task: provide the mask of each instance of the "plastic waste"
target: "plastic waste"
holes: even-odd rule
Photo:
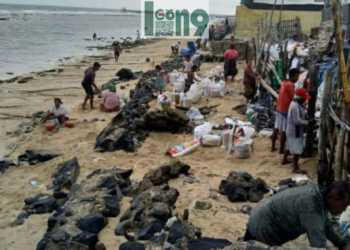
[[[229,142],[230,134],[230,130],[226,130],[223,132],[222,139],[222,148],[226,150],[229,148]]]
[[[234,141],[234,158],[239,159],[246,159],[250,157],[252,152],[252,150],[251,146],[253,142],[254,141],[250,139],[250,140],[239,138]]]
[[[189,100],[190,99],[191,101],[191,105],[189,106],[192,106],[192,103],[198,103],[200,100],[203,93],[203,87],[201,83],[195,83],[191,85],[190,89],[186,94]]]
[[[180,145],[176,146],[168,151],[173,157],[180,157],[188,154],[196,150],[200,146],[199,142],[193,141],[195,142],[187,142]]]
[[[190,108],[192,107],[192,99],[187,96],[187,94],[184,94],[183,101],[183,107]]]
[[[208,122],[203,123],[205,124],[195,127],[194,132],[194,141],[195,141],[199,142],[202,137],[207,134],[212,130],[213,124],[212,124]]]
[[[204,96],[207,97],[210,95],[210,90],[211,80],[208,78],[206,78],[203,82],[203,86]]]
[[[202,145],[207,146],[220,146],[221,144],[221,136],[215,135],[207,134],[203,136],[202,137],[200,141]]]
[[[187,116],[190,120],[200,120],[204,118],[204,117],[200,112],[198,108],[194,107],[191,108],[191,110],[190,108],[186,114]]]

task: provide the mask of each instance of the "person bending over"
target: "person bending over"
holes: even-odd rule
[[[93,100],[94,96],[93,91],[93,87],[95,88],[97,92],[101,92],[100,91],[96,85],[95,83],[95,79],[96,73],[101,67],[101,65],[97,62],[95,62],[93,66],[94,67],[90,67],[85,71],[85,75],[84,78],[82,82],[82,85],[85,91],[86,95],[85,99],[84,100],[82,108],[83,108],[83,110],[87,109],[85,107],[88,100],[90,100],[90,108],[93,109]]]

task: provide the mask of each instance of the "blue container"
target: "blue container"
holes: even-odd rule
[[[196,52],[196,47],[195,43],[191,41],[192,42],[188,42],[187,44],[188,48],[194,53],[192,54],[193,56]]]
[[[194,54],[192,50],[187,48],[182,48],[180,51],[181,56],[183,56],[187,55],[192,56]]]

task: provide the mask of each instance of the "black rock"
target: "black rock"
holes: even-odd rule
[[[163,197],[159,195],[156,196],[155,195],[152,199],[152,202],[156,202],[154,203],[159,202],[163,202]]]
[[[56,191],[53,193],[53,197],[57,199],[63,199],[68,197],[68,194],[64,192],[60,191]]]
[[[99,187],[100,188],[114,189],[117,184],[118,186],[118,183],[116,179],[114,177],[110,176],[106,178],[105,178]]]
[[[145,246],[143,244],[136,242],[128,242],[121,244],[119,248],[119,250],[145,250]]]
[[[98,241],[98,236],[96,234],[92,234],[87,232],[84,232],[72,238],[72,239],[73,242],[77,242],[83,245],[87,246],[92,249],[95,247]]]
[[[14,227],[19,226],[24,224],[24,219],[17,219],[9,225],[12,227]]]
[[[17,219],[26,219],[31,215],[24,211],[20,213],[17,217]]]
[[[106,250],[106,248],[104,244],[105,243],[99,242],[98,242],[95,247],[95,250]]]
[[[139,240],[143,241],[148,240],[152,237],[154,236],[154,234],[161,232],[165,226],[166,222],[158,220],[140,230],[138,237]]]
[[[287,185],[289,187],[295,187],[296,185],[296,183],[290,178],[282,180],[278,183],[278,185],[283,186]]]
[[[232,243],[226,240],[222,239],[204,238],[203,238],[199,240],[190,241],[188,245],[188,249],[191,250],[207,250],[218,249],[222,249],[226,247],[231,245]]]
[[[63,225],[67,224],[68,221],[65,217],[61,217],[59,221],[61,226],[62,225]]]
[[[58,220],[57,217],[51,216],[48,220],[48,229],[50,230],[54,228]]]
[[[106,209],[103,211],[103,215],[107,217],[116,217],[119,215],[120,211],[120,207],[119,200],[117,196],[108,196],[104,197]]]
[[[252,175],[246,172],[237,172],[237,175],[244,178],[246,181],[250,181],[252,179]]]
[[[66,241],[66,240],[70,239],[70,235],[67,232],[63,231],[58,231],[56,232],[51,235],[51,239],[56,242],[62,241]]]
[[[263,199],[263,192],[258,190],[250,190],[248,193],[249,201],[255,203],[256,203]]]
[[[228,197],[228,199],[232,202],[243,202],[247,201],[248,197],[247,193],[244,189],[240,187],[236,187],[231,185],[227,185],[225,188],[225,193]]]
[[[270,192],[270,190],[265,181],[260,178],[257,178],[255,181],[256,189],[264,193],[266,193]]]
[[[197,201],[195,205],[195,209],[200,210],[208,210],[212,208],[212,204],[208,202],[205,202]]]
[[[178,221],[176,221],[172,226],[169,231],[168,240],[169,243],[174,244],[175,244],[177,240],[183,238],[186,234],[184,230],[184,228],[182,224]]]
[[[80,229],[85,232],[88,232],[93,234],[97,234],[106,226],[107,222],[105,218],[101,215],[97,214],[90,214],[78,220],[76,226]]]
[[[58,150],[51,150],[43,149],[40,149],[36,150],[26,150],[25,154],[18,156],[18,160],[21,161],[28,161],[30,165],[34,165],[38,163],[39,162],[45,162],[57,157],[61,156],[63,154]]]
[[[47,242],[48,241],[42,240],[37,244],[37,246],[36,250],[46,250]]]
[[[72,216],[73,214],[73,212],[69,210],[67,211],[65,211],[65,216],[68,217]]]

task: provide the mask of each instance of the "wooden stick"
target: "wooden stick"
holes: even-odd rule
[[[309,119],[313,119],[315,117],[316,107],[317,96],[318,86],[318,75],[319,67],[314,65],[312,65],[309,70],[310,76],[309,93],[311,97],[308,104],[308,109],[307,111]],[[306,130],[306,136],[307,134],[305,149],[305,156],[308,157],[312,157],[314,138],[314,124],[308,124]],[[324,95],[329,95],[330,93],[323,92]]]
[[[334,25],[335,31],[336,45],[338,54],[339,68],[340,77],[342,81],[343,88],[344,90],[348,90],[349,87],[346,72],[345,60],[344,57],[343,42],[340,24],[340,19],[338,1],[336,0],[332,0],[332,8]],[[349,119],[350,117],[350,93],[349,91],[344,91],[344,100],[347,107],[346,111],[347,119]]]
[[[336,151],[335,162],[334,170],[335,172],[335,181],[338,181],[342,179],[342,172],[343,158],[343,154],[344,150],[343,150],[345,139],[345,131],[346,130],[340,129],[337,139]],[[345,103],[343,103],[342,108],[341,120],[344,121],[343,119],[346,118],[346,108],[347,110]]]
[[[332,81],[332,72],[329,70],[327,70],[325,76],[324,88],[323,92],[321,108],[320,124],[319,128],[319,132],[318,155],[318,183],[321,185],[325,185],[326,181],[326,178],[328,171],[327,145],[328,134],[327,131],[327,112],[329,103],[331,99]]]
[[[12,114],[0,113],[0,115],[11,117],[20,118],[25,118],[30,119],[33,117],[29,116],[16,115]]]
[[[343,153],[343,167],[342,176],[342,180],[347,181],[348,181],[348,176],[349,158],[348,144],[349,142],[349,134],[347,131],[345,134],[345,144],[343,148],[344,152]]]
[[[277,99],[278,99],[278,95],[279,96],[270,86],[271,85],[269,85],[262,79],[260,79],[260,82],[263,87],[271,94],[272,94],[273,97]]]
[[[279,76],[274,65],[273,64],[271,60],[269,60],[269,63],[267,65],[271,70],[278,81],[280,85],[282,85],[282,81]]]

